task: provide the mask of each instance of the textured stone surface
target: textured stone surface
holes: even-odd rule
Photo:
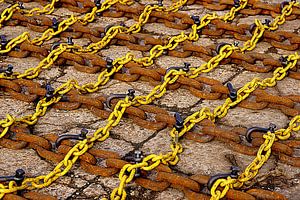
[[[224,156],[228,154],[234,155],[242,170],[252,161],[254,157],[240,154],[230,149],[226,143],[215,140],[207,143],[198,143],[189,140],[183,139],[184,152],[180,156],[180,160],[178,164],[172,167],[173,171],[187,176],[200,173],[208,175],[227,172],[232,164]],[[167,128],[157,132],[137,126],[131,119],[125,118],[110,132],[110,138],[103,142],[96,142],[93,148],[113,151],[123,156],[136,149],[144,150],[144,155],[165,153],[169,152],[171,139],[169,133],[171,129]],[[106,177],[97,176],[83,171],[76,162],[70,172],[49,186],[39,191],[45,194],[51,194],[61,200],[94,199],[108,198],[113,189],[118,186],[120,182],[118,176]],[[107,120],[100,120],[84,107],[74,111],[66,111],[54,109],[49,109],[44,117],[40,118],[38,122],[32,129],[32,133],[41,136],[49,133],[60,134],[78,134],[82,128],[88,128],[90,137],[95,130],[107,124]],[[264,183],[269,179],[274,179],[274,190],[284,195],[290,200],[298,200],[300,185],[299,180],[300,168],[289,166],[278,161],[278,156],[274,154],[263,167],[252,183],[257,187],[270,187]],[[17,168],[24,168],[28,177],[46,174],[56,166],[40,158],[35,151],[29,148],[18,150],[11,150],[0,147],[0,175],[12,175]],[[216,126],[237,127],[268,126],[270,122],[274,123],[280,128],[285,127],[290,119],[280,111],[268,108],[261,110],[253,110],[236,107],[228,112],[225,118],[217,121]],[[212,109],[225,102],[222,100],[203,100],[194,96],[186,89],[169,90],[161,99],[155,101],[153,104],[169,111],[170,115],[177,111],[186,116],[205,107]],[[231,81],[236,88],[240,88],[247,82],[256,77],[261,79],[270,77],[273,73],[258,73],[245,70],[242,65],[227,64],[218,66],[210,72],[201,75],[218,80],[223,84]],[[49,70],[44,70],[35,81],[44,84],[50,81],[55,88],[71,79],[76,79],[80,85],[96,81],[99,73],[95,74],[89,74],[77,71],[73,66],[60,66],[52,65]],[[129,199],[162,200],[185,200],[184,194],[180,191],[170,187],[163,192],[155,192],[143,188],[131,182],[126,189]],[[127,93],[128,89],[132,88],[136,90],[136,95],[142,94],[146,95],[155,87],[147,82],[141,80],[134,82],[124,82],[117,80],[111,80],[97,92],[89,95],[94,97],[100,94],[106,96],[117,93]],[[6,113],[18,117],[34,113],[34,104],[22,102],[14,99],[0,89],[0,120],[5,118]],[[202,58],[191,56],[183,59],[164,55],[154,60],[153,68],[160,67],[166,69],[173,66],[183,66],[183,62],[190,62],[192,67],[197,67],[206,62]],[[29,68],[37,66],[41,59],[30,56],[22,59],[5,56],[0,56],[0,66],[4,67],[9,63],[15,66],[14,71],[22,72]],[[96,54],[105,59],[109,57],[113,59],[124,56],[130,51],[137,59],[150,54],[148,52],[134,51],[124,46],[110,45]],[[266,90],[271,94],[282,95],[300,95],[300,81],[295,79],[287,78],[278,83],[274,88]],[[156,38],[164,38],[181,33],[181,30],[166,27],[163,23],[147,23],[142,29],[142,33],[150,33]],[[126,17],[114,18],[100,16],[87,26],[92,28],[110,25],[118,25],[123,21],[127,28],[138,21]],[[257,44],[253,52],[265,54],[277,59],[282,55],[287,55],[295,52],[279,49],[275,50],[266,40]],[[194,44],[206,47],[213,46],[222,42],[232,43],[236,41],[229,33],[224,37],[210,37],[203,35]],[[30,39],[42,35],[21,26],[3,26],[0,33],[6,35],[10,39],[15,37],[26,31],[30,33]],[[190,15],[197,15],[201,17],[212,11],[197,4],[184,6],[181,10]],[[239,15],[231,24],[253,24],[255,19],[263,20],[272,18],[266,15],[252,16]],[[84,16],[70,11],[67,9],[61,8],[56,10],[48,17],[57,17],[60,21],[72,15]],[[287,22],[278,29],[299,33],[300,23],[296,20]],[[88,38],[73,39],[75,44],[85,46],[91,42]],[[66,41],[66,38],[57,37],[43,43],[47,45],[57,41]],[[34,8],[40,3],[25,3],[26,8]],[[105,160],[98,159],[97,165],[105,166]],[[156,0],[142,0],[141,3],[157,3]],[[0,3],[0,11],[7,7],[8,3]],[[215,12],[219,15],[224,15],[228,10]],[[164,5],[170,6],[172,1],[163,1]],[[299,157],[300,152],[295,148],[294,155]],[[281,3],[277,0],[270,1],[264,0],[264,2]],[[299,133],[293,133],[294,137],[299,138]],[[256,65],[263,67],[262,62],[257,62]],[[243,45],[244,41],[240,41],[239,46]],[[186,33],[190,32],[190,28],[184,31]]]

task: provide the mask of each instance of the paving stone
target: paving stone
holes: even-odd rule
[[[83,192],[86,196],[90,198],[93,197],[99,197],[101,195],[106,194],[106,193],[102,187],[102,186],[98,184],[92,183],[92,184],[88,186],[88,187],[83,190]]]
[[[61,200],[65,200],[71,197],[72,195],[76,190],[63,184],[60,184],[54,183],[49,186],[40,190],[39,191],[39,192],[57,197]]]
[[[187,199],[182,192],[179,191],[175,189],[169,188],[165,190],[158,194],[158,196],[154,199],[157,200],[185,200]]]
[[[156,101],[158,102],[154,104],[164,106],[168,107],[181,108],[188,108],[194,105],[199,101],[200,101],[200,98],[196,97],[189,92],[187,89],[178,89],[174,91],[168,92],[160,99]]]
[[[14,175],[16,170],[19,169],[23,169],[25,172],[26,177],[33,177],[43,175],[49,172],[52,168],[52,166],[48,163],[43,160],[37,155],[35,151],[30,149],[14,150],[0,147],[1,154],[0,165],[0,172],[1,176],[3,176]]]
[[[149,130],[141,127],[133,123],[133,121],[129,119],[124,119],[123,121],[122,119],[118,126],[113,129],[112,132],[115,135],[117,135],[124,140],[127,141],[134,143],[139,143],[145,140],[151,136],[155,133],[155,131]]]
[[[115,139],[109,138],[103,142],[99,142],[94,145],[94,148],[98,149],[107,150],[113,151],[117,153],[121,156],[125,156],[125,154],[126,154],[134,149],[134,147],[129,143],[122,140]]]
[[[286,116],[282,113],[277,110],[273,109],[267,109],[261,110],[258,112],[254,110],[246,109],[238,107],[237,107],[233,109],[232,109],[228,112],[227,116],[222,119],[221,118],[221,123],[232,126],[241,126],[249,128],[253,126],[266,127],[268,127],[270,123],[272,123],[276,124],[277,128],[283,128],[287,125],[289,121],[287,116]]]
[[[0,111],[0,119],[4,119],[6,118],[6,114],[9,114],[15,117],[19,117],[27,110],[33,107],[31,103],[29,103],[13,99],[9,97],[6,97],[2,95],[0,97],[0,106],[1,104]]]

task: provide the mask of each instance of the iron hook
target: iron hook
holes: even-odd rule
[[[13,73],[13,65],[9,64],[8,64],[6,69],[0,69],[0,73],[4,73],[8,76],[11,76]]]
[[[180,114],[181,113],[176,112],[174,115],[176,122],[174,126],[174,127],[178,133],[179,132],[180,132],[184,126],[184,121]]]
[[[182,70],[185,72],[188,72],[190,69],[190,65],[192,64],[185,62],[184,61],[184,66],[180,67],[171,67],[166,70],[166,74],[168,74],[169,71],[174,70],[179,70],[177,71]]]
[[[55,144],[55,148],[58,148],[63,140],[73,139],[76,140],[82,140],[86,139],[87,133],[88,135],[88,130],[84,128],[83,128],[80,133],[81,134],[66,134],[62,135],[56,140]]]
[[[111,108],[111,101],[116,98],[125,98],[127,96],[131,98],[129,99],[133,99],[135,97],[134,92],[135,94],[135,90],[133,89],[129,89],[127,94],[113,94],[108,97],[105,103],[108,108]]]
[[[232,102],[236,101],[237,97],[237,90],[234,88],[232,83],[230,82],[228,82],[227,85],[227,87],[229,91],[229,98],[230,98]]]
[[[230,167],[231,172],[230,173],[218,174],[215,175],[210,177],[210,178],[207,184],[208,189],[210,190],[215,182],[216,181],[223,178],[224,179],[228,177],[229,175],[232,178],[236,179],[238,176],[238,172],[240,171],[239,167],[235,166],[231,166],[231,169]]]
[[[271,122],[268,128],[256,127],[252,127],[247,130],[246,135],[246,140],[250,143],[252,142],[252,138],[251,136],[254,131],[262,132],[267,133],[269,131],[273,133],[274,131],[275,133],[276,125],[272,123]]]
[[[25,178],[25,171],[22,169],[17,169],[14,176],[0,176],[0,182],[2,182],[15,181],[18,186],[20,186]]]

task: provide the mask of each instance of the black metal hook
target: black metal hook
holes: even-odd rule
[[[176,112],[174,115],[176,122],[174,126],[174,127],[176,130],[176,131],[180,132],[184,126],[184,121],[180,114],[181,113]]]
[[[166,70],[166,74],[168,74],[169,71],[174,70],[183,70],[184,72],[188,72],[190,69],[190,65],[192,64],[185,62],[184,61],[184,66],[180,67],[171,67]]]
[[[279,60],[283,66],[286,66],[288,63],[288,56],[281,56],[279,59]]]
[[[194,25],[195,23],[198,27],[200,24],[200,17],[198,16],[192,15],[191,18],[194,22]]]
[[[271,123],[270,124],[268,128],[256,127],[252,127],[247,130],[246,135],[246,140],[250,143],[252,142],[252,138],[251,136],[254,131],[267,133],[268,131],[273,132],[275,132],[276,126],[275,124]]]
[[[25,178],[25,171],[22,169],[17,169],[14,176],[0,176],[0,182],[2,182],[15,181],[18,186],[22,185],[22,183]]]
[[[125,156],[124,159],[127,161],[134,162],[135,164],[140,163],[143,159],[144,155],[143,157],[143,152],[139,150],[135,150],[132,154],[131,152],[130,154]],[[141,172],[140,168],[137,168],[135,173],[135,177],[139,177],[141,176]]]
[[[67,44],[70,45],[74,45],[73,38],[71,37],[67,37]]]
[[[112,59],[108,57],[107,56],[106,61],[107,65],[106,63],[107,72],[111,72],[111,70],[112,70],[114,66],[113,65],[113,59]]]
[[[94,3],[97,8],[100,9],[102,4],[101,5],[101,0],[94,0]]]
[[[283,1],[280,5],[280,10],[283,10],[284,7],[290,3],[287,1]]]
[[[51,47],[50,50],[51,51],[52,51],[58,47],[60,46],[61,42],[57,41],[59,42],[54,42]]]
[[[59,23],[57,19],[58,18],[53,17],[55,18],[52,18],[52,27],[55,32],[58,30]]]
[[[20,9],[25,9],[24,4],[23,6],[23,2],[18,2],[18,5]]]
[[[105,103],[108,108],[111,108],[111,101],[116,98],[125,98],[127,95],[131,100],[136,96],[134,95],[135,91],[134,89],[128,89],[128,93],[126,94],[113,94],[108,97]]]
[[[73,139],[76,140],[82,140],[86,139],[87,133],[88,135],[88,130],[84,128],[83,128],[80,133],[81,134],[66,134],[62,135],[56,140],[55,144],[55,148],[58,148],[63,140]]]
[[[158,0],[158,6],[162,7],[163,5],[163,0]]]
[[[1,49],[4,49],[6,46],[8,42],[8,41],[5,35],[0,35],[0,39]]]
[[[226,46],[224,45],[229,45],[229,43],[227,43],[221,42],[223,43],[219,43],[216,48],[217,55],[218,54],[219,54],[222,47]]]
[[[227,87],[229,91],[229,98],[230,98],[232,102],[236,101],[237,97],[237,90],[234,88],[232,83],[230,82],[228,82],[227,85]]]
[[[261,24],[268,26],[269,28],[271,21],[270,19],[264,19],[264,22]]]
[[[223,178],[224,179],[228,177],[229,176],[234,179],[238,178],[238,172],[240,171],[239,167],[235,166],[231,166],[230,170],[232,171],[230,173],[218,174],[215,175],[210,177],[210,178],[207,184],[208,189],[210,190],[215,182],[216,181]]]
[[[234,7],[237,8],[240,6],[240,0],[234,0]]]
[[[6,69],[0,69],[0,73],[4,73],[8,76],[11,76],[13,73],[13,66],[10,64],[8,64]]]
[[[45,98],[46,96],[46,101],[49,101],[54,95],[55,90],[51,85],[50,83],[47,83],[45,87],[46,87],[46,91]]]

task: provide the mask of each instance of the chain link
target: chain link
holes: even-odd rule
[[[59,1],[60,0],[52,0],[51,3],[48,4],[42,8],[39,8],[37,7],[30,10],[26,10],[23,8],[21,8],[19,3],[17,3],[4,10],[1,14],[0,19],[0,29],[2,26],[3,22],[8,21],[12,16],[15,12],[20,12],[20,13],[25,15],[26,16],[30,16],[44,14],[50,14],[54,11],[55,7],[54,8],[55,3]],[[4,2],[5,1],[0,1],[0,2]]]

